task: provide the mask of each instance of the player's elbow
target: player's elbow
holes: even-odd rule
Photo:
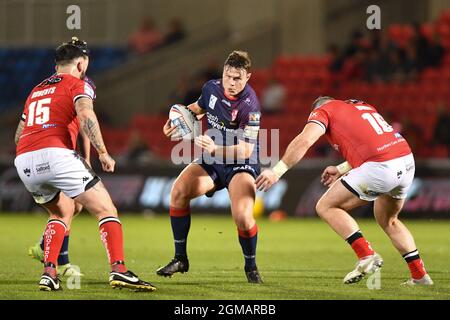
[[[77,111],[77,115],[80,121],[81,122],[93,116],[94,114],[94,112],[92,110],[88,109],[84,109]]]

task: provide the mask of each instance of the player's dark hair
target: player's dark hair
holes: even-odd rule
[[[319,96],[312,104],[312,110],[314,110],[318,108],[330,100],[336,100],[332,97],[328,96]]]
[[[224,64],[224,66],[229,66],[238,69],[243,69],[247,71],[248,73],[251,69],[251,59],[248,53],[248,52],[236,50],[229,54]]]
[[[82,41],[75,37],[72,37],[72,39],[70,42],[61,44],[55,51],[55,63],[58,65],[65,65],[71,63],[75,59],[81,57],[89,57],[89,50],[85,41]]]

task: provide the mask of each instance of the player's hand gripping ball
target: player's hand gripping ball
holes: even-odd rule
[[[189,109],[185,106],[180,104],[176,104],[171,107],[169,114],[169,120],[164,127],[164,133],[169,137],[175,140],[192,140],[200,134],[200,126],[195,114]]]

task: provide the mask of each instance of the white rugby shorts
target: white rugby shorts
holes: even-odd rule
[[[414,177],[415,171],[415,164],[413,155],[409,154],[392,160],[381,162],[366,162],[359,167],[351,170],[348,174],[342,177],[341,181],[346,188],[363,200],[370,201],[376,200],[379,195],[386,194],[395,199],[405,199]]]
[[[97,176],[80,155],[75,151],[63,148],[55,148],[51,147],[25,153],[18,155],[14,162],[19,176],[26,188],[32,195],[36,203],[40,204],[44,204],[54,200],[61,191],[69,197],[74,198],[93,186],[100,180]]]

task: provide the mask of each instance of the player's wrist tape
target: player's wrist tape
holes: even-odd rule
[[[342,175],[346,173],[352,169],[351,165],[346,161],[336,166],[336,167],[340,175]]]
[[[281,178],[282,175],[289,170],[289,168],[281,159],[272,169],[275,174],[278,178]]]

